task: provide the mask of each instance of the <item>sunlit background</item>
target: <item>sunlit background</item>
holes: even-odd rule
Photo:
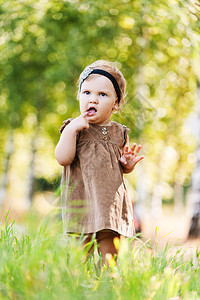
[[[62,168],[54,159],[54,150],[60,135],[59,130],[64,119],[79,116],[79,106],[76,98],[78,76],[85,66],[100,58],[115,62],[127,79],[127,91],[126,102],[121,112],[112,116],[114,120],[126,125],[130,130],[130,141],[141,144],[145,159],[138,165],[133,173],[126,176],[131,196],[135,204],[135,213],[141,221],[142,230],[151,237],[156,227],[166,233],[172,231],[172,237],[186,237],[194,211],[194,206],[191,176],[197,166],[198,128],[198,113],[200,97],[198,91],[200,64],[199,6],[192,1],[116,0],[87,1],[73,0],[69,1],[37,0],[1,0],[0,17],[0,168],[1,172],[0,193],[1,216],[11,207],[10,215],[17,219],[30,209],[34,209],[41,215],[47,214],[53,209],[59,209],[59,185]]]

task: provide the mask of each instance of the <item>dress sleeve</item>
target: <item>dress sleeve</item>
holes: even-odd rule
[[[126,145],[128,138],[129,127],[128,129],[124,124],[123,126],[124,138],[124,142],[123,147]]]
[[[74,119],[72,118],[68,118],[68,119],[63,121],[64,124],[62,125],[60,129],[60,133],[62,133],[62,132],[67,125]]]

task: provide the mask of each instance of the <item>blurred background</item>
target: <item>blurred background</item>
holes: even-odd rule
[[[59,187],[62,169],[54,158],[54,150],[60,136],[59,130],[64,119],[79,116],[79,105],[76,99],[78,76],[85,66],[99,59],[103,59],[115,62],[127,79],[127,91],[126,102],[121,112],[113,115],[112,119],[125,125],[130,128],[130,141],[142,144],[142,153],[146,157],[126,179],[134,205],[135,215],[139,218],[142,231],[149,237],[161,231],[161,236],[170,232],[172,238],[185,238],[189,235],[195,237],[200,236],[200,47],[199,21],[200,11],[199,1],[110,0],[92,1],[70,0],[57,1],[49,0],[0,0],[0,176],[0,195],[1,217],[5,214],[10,206],[10,215],[18,221],[23,214],[33,210],[42,215],[48,214],[51,210],[59,209]]]

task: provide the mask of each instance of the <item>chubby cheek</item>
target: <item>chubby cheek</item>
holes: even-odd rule
[[[109,105],[110,106],[104,107],[104,113],[110,115],[112,114],[113,110],[113,106]]]
[[[87,110],[86,105],[84,102],[79,100],[79,102],[80,112],[83,113]]]

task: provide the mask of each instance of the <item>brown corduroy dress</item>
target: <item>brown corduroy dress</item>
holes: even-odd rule
[[[86,233],[92,233],[107,229],[115,231],[124,236],[130,237],[134,235],[134,227],[132,203],[129,198],[127,189],[123,177],[123,169],[119,161],[124,146],[126,142],[128,130],[127,127],[116,122],[111,122],[110,126],[102,126],[90,124],[89,129],[80,131],[77,136],[77,144],[75,157],[71,165],[63,167],[61,186],[61,194],[64,232]],[[64,123],[60,131],[62,132],[65,127],[72,119],[67,119]]]

